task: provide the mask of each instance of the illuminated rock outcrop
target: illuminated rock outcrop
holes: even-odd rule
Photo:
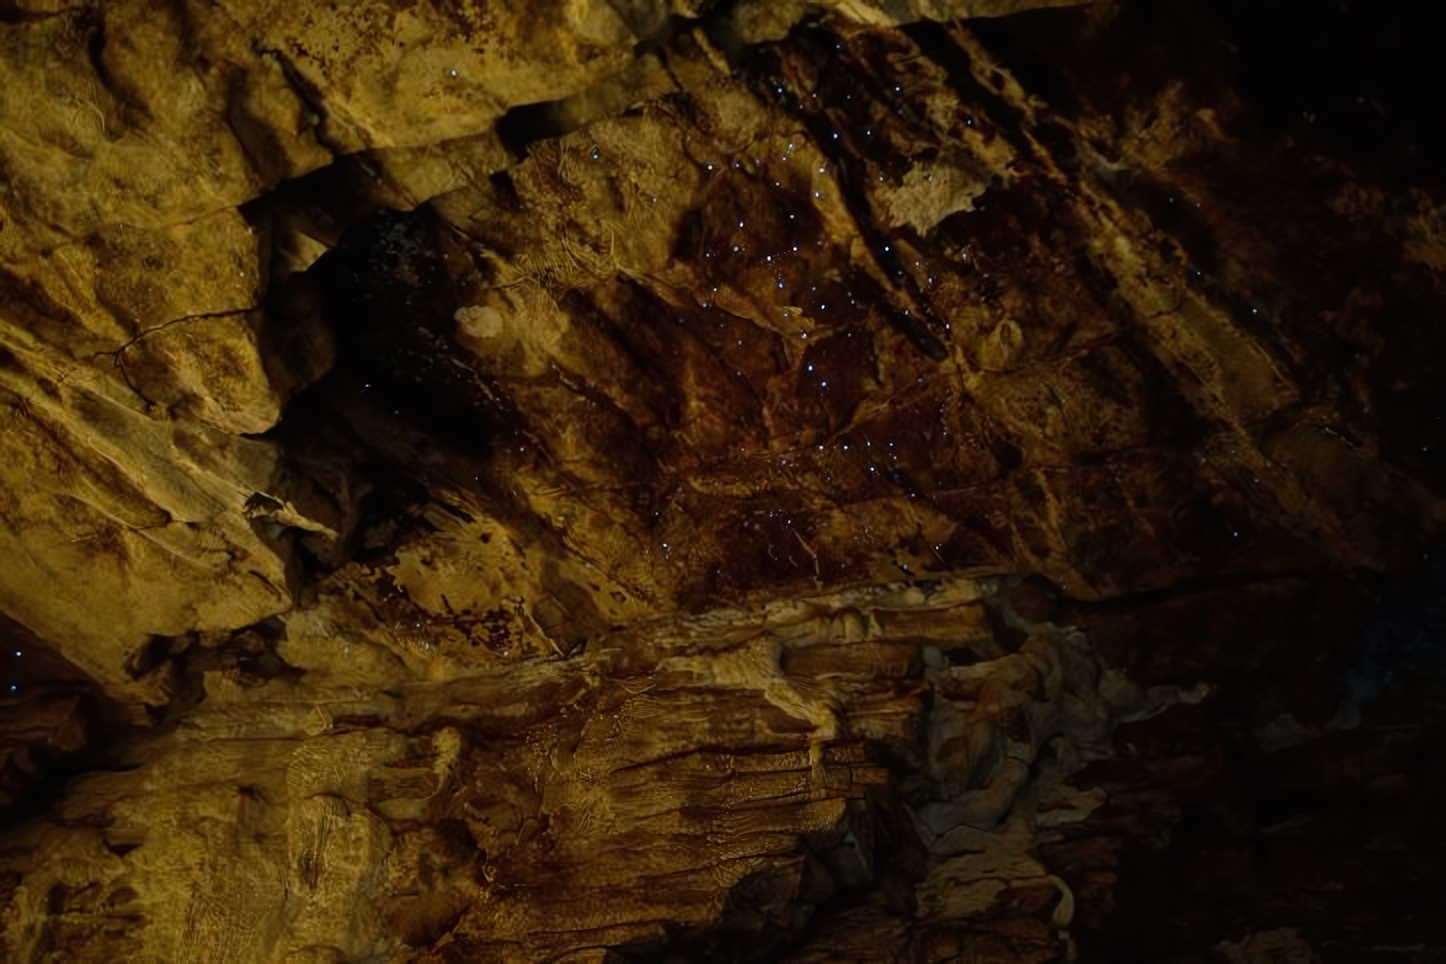
[[[743,3],[339,4],[0,4],[0,635],[11,652],[0,698],[0,956],[17,960],[1064,960],[1215,947],[1228,960],[1274,953],[1363,953],[1387,923],[1346,923],[1296,894],[1306,878],[1361,879],[1301,856],[1335,818],[1282,803],[1358,784],[1373,803],[1342,831],[1363,846],[1394,825],[1395,793],[1446,794],[1426,763],[1442,732],[1427,713],[1442,636],[1439,578],[1389,589],[1446,529],[1439,156],[1400,64],[1360,67],[1379,92],[1302,111],[1253,72],[1268,57],[1235,32],[1245,20],[1195,3]],[[1297,75],[1328,90],[1330,72],[1304,47]],[[1318,18],[1311,36],[1334,42],[1350,28]]]

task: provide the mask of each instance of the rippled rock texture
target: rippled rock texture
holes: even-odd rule
[[[0,947],[15,961],[1350,960],[1445,953],[1429,895],[1440,892],[1441,681],[1446,402],[1439,94],[1411,11],[1302,1],[1269,13],[1205,3],[906,2],[308,3],[0,3],[0,634],[7,654],[0,700]]]

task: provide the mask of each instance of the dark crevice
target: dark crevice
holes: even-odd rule
[[[705,4],[702,17],[695,19],[676,14],[656,16],[659,6],[650,2],[638,3],[633,0],[608,0],[638,40],[633,49],[635,61],[649,54],[658,55],[666,65],[670,51],[691,30],[700,27],[711,36],[731,19],[732,0]],[[508,110],[496,125],[497,135],[510,155],[519,159],[527,158],[530,144],[561,137],[585,126],[587,120],[574,117],[568,107],[579,94],[565,98],[516,106]]]
[[[261,59],[271,59],[280,67],[285,78],[297,96],[308,108],[312,115],[307,119],[313,128],[318,143],[339,160],[347,156],[349,152],[327,132],[329,116],[321,91],[305,77],[296,65],[284,52],[256,43],[255,52]]]
[[[48,813],[61,798],[69,781],[82,773],[115,766],[115,750],[136,732],[123,705],[109,697],[101,684],[20,623],[0,613],[0,826],[10,826]]]
[[[60,18],[82,16],[92,13],[96,8],[93,2],[57,10],[38,10],[22,4],[19,0],[0,0],[0,24],[19,26]]]

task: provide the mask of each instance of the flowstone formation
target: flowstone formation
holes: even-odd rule
[[[1437,659],[1446,649],[1446,445],[1439,133],[1409,14],[1300,2],[1299,19],[1194,2],[588,2],[377,5],[177,3],[0,4],[0,636],[7,652],[0,696],[0,956],[19,961],[1348,960],[1446,949],[1430,920],[1442,845],[1427,816],[1446,797]],[[1265,67],[1283,60],[1297,83],[1282,92]]]

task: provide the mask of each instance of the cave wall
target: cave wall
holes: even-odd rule
[[[1444,495],[1439,146],[1429,90],[1369,41],[1344,7],[1303,3],[1256,19],[1229,3],[105,4],[0,6],[0,629],[10,651],[2,732],[9,824],[0,843],[7,958],[141,960],[1058,959],[1065,956],[1341,954],[1374,947],[1386,917],[1348,925],[1324,910],[1365,871],[1283,855],[1343,833],[1364,848],[1401,808],[1440,797],[1431,675],[1442,587],[1421,554],[1440,537]],[[1394,8],[1363,22],[1384,51]],[[1260,65],[1282,57],[1294,69],[1281,91]]]

